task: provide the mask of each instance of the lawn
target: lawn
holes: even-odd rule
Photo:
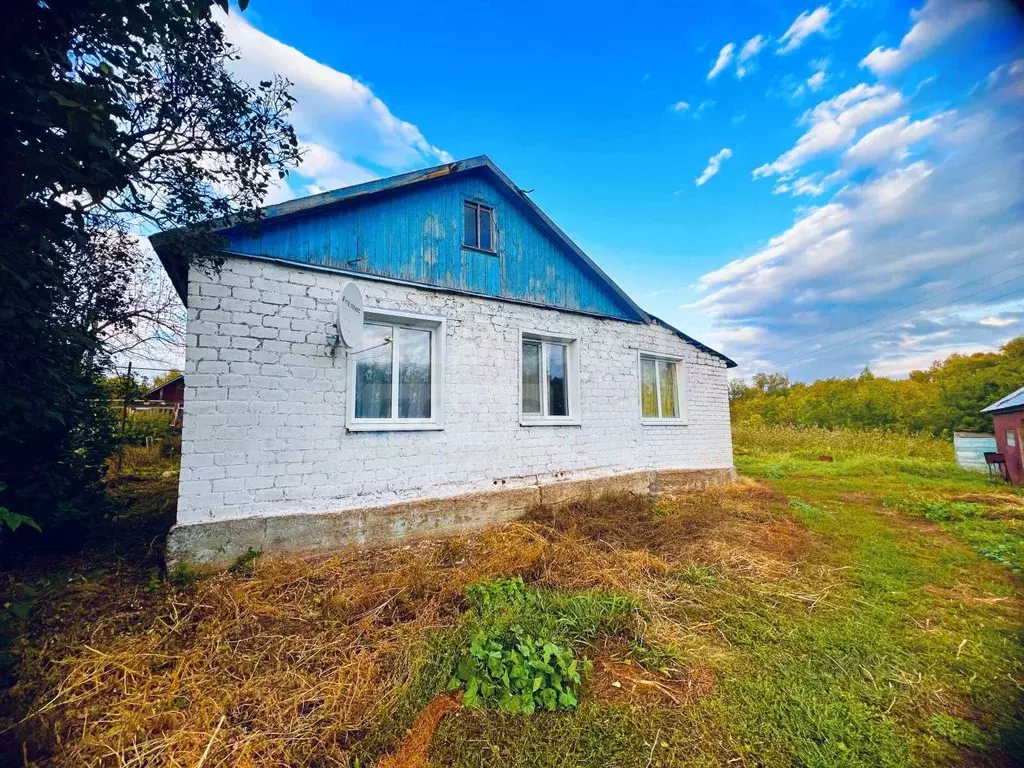
[[[0,684],[0,762],[33,765],[602,766],[816,766],[1011,765],[1024,750],[1024,600],[1024,496],[1001,484],[958,470],[944,441],[867,433],[748,427],[736,430],[737,484],[672,498],[603,497],[555,509],[539,508],[519,522],[461,538],[415,544],[373,554],[350,552],[313,560],[247,556],[226,573],[202,577],[188,570],[160,573],[159,538],[173,504],[174,479],[151,472],[113,482],[121,513],[96,536],[88,554],[23,563],[1,573],[7,641]]]

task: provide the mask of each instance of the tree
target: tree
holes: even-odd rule
[[[155,377],[151,388],[156,388],[173,380],[182,375],[181,371],[177,369],[171,369],[166,374]]]
[[[171,0],[143,3],[123,0],[11,0],[0,35],[0,237],[0,446],[0,505],[47,523],[95,508],[95,482],[110,446],[111,431],[99,379],[107,364],[114,339],[138,330],[144,319],[132,305],[131,285],[143,262],[136,230],[171,230],[173,245],[194,264],[217,266],[216,249],[220,241],[210,220],[225,216],[242,224],[258,220],[260,203],[271,185],[298,161],[297,140],[285,117],[293,105],[286,81],[276,79],[251,86],[233,78],[228,65],[235,56],[205,0]],[[143,312],[154,309],[146,298]]]
[[[923,371],[912,371],[906,379],[898,380],[875,376],[866,366],[857,378],[828,378],[805,384],[792,384],[782,374],[756,373],[749,386],[739,379],[730,383],[730,406],[734,419],[824,427],[876,427],[910,431],[927,431],[937,435],[949,434],[955,430],[990,431],[992,419],[980,413],[981,409],[1024,385],[1024,336],[1007,342],[999,352],[968,355],[953,355]]]

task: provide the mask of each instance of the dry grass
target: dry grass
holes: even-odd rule
[[[539,585],[567,589],[602,587],[629,592],[651,609],[645,619],[647,636],[695,645],[716,629],[706,626],[685,627],[664,618],[688,597],[674,594],[679,572],[698,563],[755,580],[778,578],[800,568],[802,554],[815,546],[814,536],[778,509],[782,499],[765,486],[750,481],[658,502],[629,496],[597,499],[557,509],[537,509],[525,520],[476,535],[375,552],[349,552],[317,560],[261,558],[248,573],[218,575],[181,590],[162,585],[152,594],[94,594],[91,624],[54,627],[44,652],[22,658],[23,675],[16,694],[33,702],[26,717],[6,734],[23,742],[26,758],[57,766],[158,766],[353,765],[355,748],[394,717],[430,662],[429,638],[456,629],[462,617],[464,587],[480,579],[519,575]],[[710,682],[692,669],[676,682],[654,681],[644,673],[634,673],[633,689],[684,699]],[[384,739],[371,751],[394,750],[396,741]]]

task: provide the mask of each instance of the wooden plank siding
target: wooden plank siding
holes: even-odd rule
[[[557,241],[525,206],[483,172],[465,172],[266,220],[255,235],[243,229],[228,229],[226,252],[307,264],[485,296],[633,321],[643,321],[635,309],[609,286],[606,280],[561,242]],[[465,200],[480,202],[495,210],[495,254],[462,247],[462,208]]]

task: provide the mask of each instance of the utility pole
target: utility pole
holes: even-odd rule
[[[129,360],[125,384],[123,390],[123,402],[121,423],[117,469],[120,475],[122,468],[127,414],[129,393],[132,380],[132,362]]]

